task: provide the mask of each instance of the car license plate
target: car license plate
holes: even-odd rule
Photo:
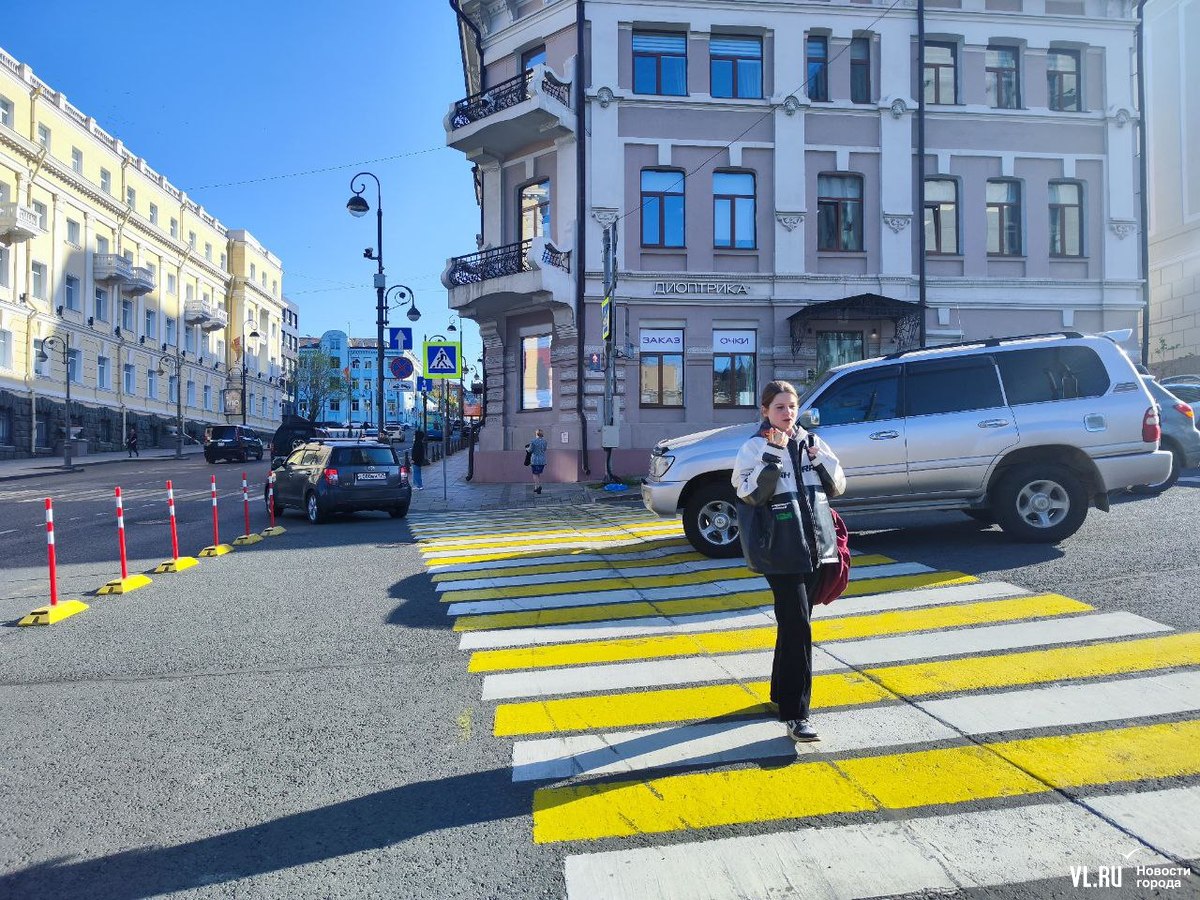
[[[357,473],[357,481],[377,481],[386,480],[386,473]]]

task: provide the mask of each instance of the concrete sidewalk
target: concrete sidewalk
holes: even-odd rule
[[[424,490],[414,490],[411,508],[414,512],[470,512],[483,509],[505,509],[599,502],[625,502],[640,505],[640,493],[634,486],[620,492],[609,492],[600,487],[588,487],[603,481],[603,474],[594,472],[589,483],[557,483],[544,481],[542,494],[535,494],[531,475],[526,482],[485,484],[466,481],[468,452],[463,450],[445,459],[445,479],[442,461],[422,467]]]
[[[73,458],[71,470],[64,468],[61,455],[21,459],[0,460],[0,482],[56,474],[70,474],[91,466],[118,463],[135,463],[140,461],[170,459],[176,454],[174,448],[152,448],[141,451],[138,457],[129,457],[126,450],[90,454]],[[184,458],[188,459],[202,455],[203,447],[198,444],[183,447]]]

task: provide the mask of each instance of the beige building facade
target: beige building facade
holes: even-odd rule
[[[200,438],[206,425],[243,420],[253,426],[270,431],[281,412],[283,273],[281,261],[246,231],[229,229],[40,78],[29,67],[0,50],[0,458],[59,453],[66,433],[66,381],[70,378],[70,423],[80,452],[120,449],[131,426],[137,429],[141,447],[172,446],[179,417],[189,435]]]

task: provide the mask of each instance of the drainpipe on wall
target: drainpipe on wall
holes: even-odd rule
[[[1148,199],[1147,114],[1145,101],[1144,56],[1144,7],[1147,0],[1139,0],[1137,7],[1136,49],[1138,121],[1138,150],[1140,158],[1139,173],[1141,183],[1140,190],[1140,210],[1141,222],[1139,246],[1142,281],[1143,305],[1141,345],[1142,365],[1148,365],[1150,357],[1150,319],[1149,244],[1148,232],[1149,220]]]
[[[919,346],[923,348],[927,345],[927,300],[926,237],[924,225],[925,179],[925,111],[924,88],[925,46],[925,11],[924,0],[917,0],[918,45],[917,146],[918,163],[917,168],[918,185],[916,214],[913,222],[918,234],[918,280],[920,319]]]
[[[575,273],[576,277],[577,377],[577,395],[576,406],[581,428],[581,473],[586,476],[591,474],[588,456],[588,424],[584,409],[584,372],[586,310],[585,304],[586,256],[586,180],[585,176],[586,166],[585,122],[586,102],[584,86],[585,21],[583,0],[576,0],[576,13],[577,51],[574,77],[576,124],[576,150],[577,172]]]
[[[482,37],[479,29],[471,19],[461,10],[459,0],[449,0],[449,5],[455,13],[459,21],[467,26],[472,32],[474,36],[474,41],[479,60],[480,74],[480,90],[484,89],[486,79],[483,58]],[[465,87],[467,95],[474,93],[468,76],[469,67],[466,60],[465,49],[460,45],[460,51],[463,56],[463,67]]]

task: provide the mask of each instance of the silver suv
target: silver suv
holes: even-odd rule
[[[800,396],[801,423],[816,428],[839,456],[847,478],[847,492],[834,503],[843,511],[960,510],[973,517],[996,522],[1013,538],[1034,542],[1059,542],[1079,529],[1090,505],[1107,511],[1109,491],[1164,481],[1172,468],[1171,452],[1158,450],[1161,433],[1158,409],[1133,365],[1112,337],[1062,333],[991,339],[900,353],[832,368]],[[686,535],[697,550],[715,558],[739,554],[731,472],[735,454],[754,426],[748,423],[662,441],[652,450],[649,476],[642,481],[642,499],[648,510],[662,516],[682,515]]]

